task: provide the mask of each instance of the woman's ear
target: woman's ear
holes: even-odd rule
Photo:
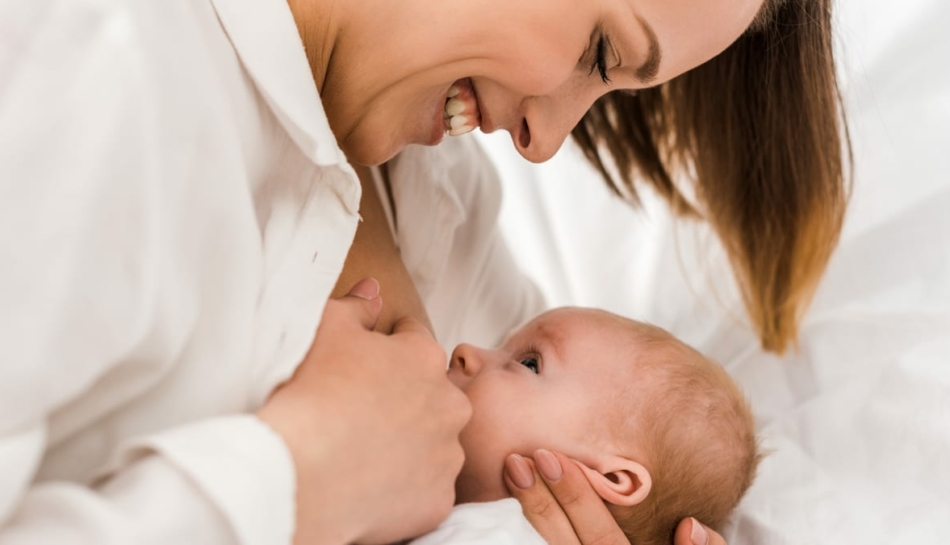
[[[592,468],[579,461],[573,460],[586,475],[589,482],[602,499],[617,506],[630,506],[638,504],[646,498],[651,490],[652,480],[649,471],[641,464],[620,456],[612,456],[598,462],[600,470]]]

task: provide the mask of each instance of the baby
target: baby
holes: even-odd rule
[[[450,379],[466,393],[473,406],[473,417],[460,436],[467,460],[456,482],[457,506],[451,517],[433,532],[412,542],[417,545],[476,543],[544,543],[521,513],[519,504],[509,495],[502,479],[504,460],[510,452],[530,456],[540,448],[560,451],[577,461],[632,543],[669,545],[677,522],[690,515],[715,528],[725,521],[753,480],[759,457],[751,414],[738,388],[723,369],[660,328],[592,309],[564,308],[545,312],[511,335],[500,349],[488,350],[462,344],[453,351],[448,372]]]

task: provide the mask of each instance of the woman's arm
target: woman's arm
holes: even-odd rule
[[[190,102],[155,82],[178,81],[183,73],[159,68],[149,36],[137,23],[160,24],[174,18],[175,9],[125,3],[37,1],[0,3],[0,161],[0,543],[200,544],[279,543],[293,530],[293,472],[287,449],[275,434],[252,415],[216,416],[205,408],[200,421],[180,422],[155,433],[155,412],[140,418],[130,406],[154,393],[148,385],[168,384],[181,354],[202,342],[195,333],[198,314],[208,312],[200,295],[201,280],[238,262],[213,257],[220,268],[204,268],[205,234],[230,231],[240,221],[232,209],[206,220],[210,210],[234,195],[226,185],[200,185],[192,155],[175,151],[201,149],[205,160],[223,148],[199,140],[204,134],[192,128],[213,118],[200,90]],[[195,357],[213,378],[216,368],[240,373],[246,357],[241,338]],[[120,460],[114,441],[133,434],[149,443],[93,484],[92,468],[109,469],[107,457]],[[195,36],[184,31],[156,56],[175,59]],[[207,399],[176,398],[174,414],[188,414]],[[228,257],[241,256],[241,242],[228,242]],[[241,309],[236,297],[222,297],[222,308]],[[178,129],[165,133],[158,119]],[[202,81],[187,80],[198,89],[207,90]],[[193,228],[212,223],[207,232]]]

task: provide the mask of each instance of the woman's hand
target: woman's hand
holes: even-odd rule
[[[279,388],[257,414],[285,439],[297,471],[297,506],[295,543],[313,545],[328,543],[384,543],[429,531],[448,515],[454,502],[454,482],[465,458],[457,436],[470,417],[471,407],[465,395],[448,380],[445,372],[446,356],[427,329],[411,317],[397,321],[391,336],[373,332],[382,306],[378,283],[370,279],[358,283],[345,298],[329,301],[311,349],[291,380]]]
[[[567,457],[562,454],[539,449],[535,454],[533,460],[513,454],[506,460],[504,477],[506,485],[514,497],[521,503],[524,514],[545,540],[552,545],[627,545],[629,542],[602,500],[592,488],[583,472]],[[727,545],[725,540],[718,534],[689,517],[681,521],[676,530],[673,545]]]
[[[674,545],[727,545],[726,540],[720,535],[714,531],[706,527],[693,518],[689,518],[681,520],[677,527],[674,538]]]

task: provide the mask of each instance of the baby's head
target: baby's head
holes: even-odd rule
[[[723,369],[661,329],[598,310],[565,307],[542,314],[511,335],[501,348],[488,350],[460,344],[452,354],[448,377],[467,394],[473,406],[473,419],[460,435],[467,459],[455,486],[459,503],[496,500],[509,496],[502,479],[504,460],[510,452],[530,456],[538,447],[560,451],[577,461],[633,543],[641,544],[669,543],[676,524],[686,516],[693,516],[716,528],[724,522],[751,483],[759,459],[751,414],[739,390]]]

